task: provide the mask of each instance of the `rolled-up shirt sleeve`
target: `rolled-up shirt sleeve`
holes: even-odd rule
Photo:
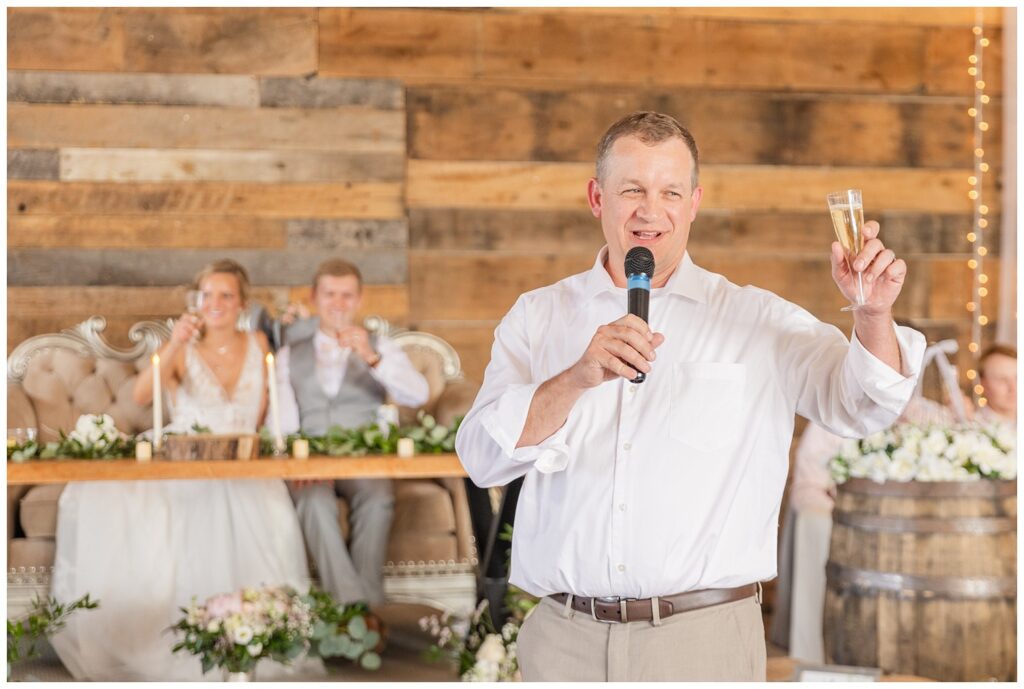
[[[377,342],[377,349],[381,358],[376,367],[370,369],[371,375],[384,386],[387,393],[395,403],[408,407],[419,407],[426,403],[429,397],[429,384],[425,377],[416,370],[409,358],[398,344],[388,338],[380,337]]]
[[[480,487],[503,485],[525,474],[532,468],[547,474],[564,470],[569,460],[569,449],[566,444],[569,422],[537,445],[515,448],[523,432],[534,394],[544,381],[534,381],[531,371],[531,354],[527,328],[524,298],[520,298],[496,329],[490,362],[485,372],[483,384],[471,409],[460,426],[456,440],[456,450],[471,479]]]
[[[901,356],[902,371],[896,371],[869,352],[857,338],[855,333],[849,342],[835,326],[819,322],[799,307],[792,307],[792,311],[780,319],[786,332],[779,342],[779,364],[781,376],[788,393],[795,401],[796,412],[841,437],[861,438],[884,429],[895,423],[912,396],[921,370],[926,342],[922,334],[910,328],[893,325]]]

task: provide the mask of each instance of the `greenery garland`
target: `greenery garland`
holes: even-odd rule
[[[431,415],[419,411],[416,425],[401,427],[391,424],[387,434],[382,433],[378,425],[373,423],[355,428],[330,427],[325,435],[291,434],[285,438],[289,454],[295,439],[308,440],[311,454],[337,457],[396,454],[399,438],[410,438],[414,441],[415,451],[420,454],[437,454],[454,452],[456,434],[462,420],[460,415],[450,427],[439,424]],[[7,443],[7,457],[10,462],[21,462],[64,458],[96,460],[134,458],[136,438],[116,436],[101,443],[90,443],[68,436],[61,430],[59,441],[41,444],[33,440],[22,443]],[[274,452],[274,441],[265,426],[260,432],[260,451],[263,456],[271,456]]]

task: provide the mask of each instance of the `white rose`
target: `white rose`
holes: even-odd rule
[[[250,656],[255,657],[259,656],[263,648],[262,643],[258,642],[248,644],[246,648]]]
[[[945,433],[939,429],[933,429],[923,440],[921,444],[922,448],[922,453],[926,453],[937,456],[942,455],[948,446],[948,441]]]
[[[868,436],[863,440],[863,444],[866,449],[870,451],[885,449],[889,443],[890,435],[887,431],[881,431],[879,432]]]
[[[852,439],[844,439],[841,444],[839,450],[839,456],[848,462],[851,462],[861,456],[861,452],[858,440]]]
[[[496,634],[488,634],[481,645],[476,655],[479,660],[496,663],[500,663],[505,658],[506,654],[504,644],[500,635]]]
[[[914,460],[903,457],[897,458],[894,453],[893,461],[889,464],[888,477],[891,480],[902,482],[913,480],[917,472],[917,468]]]
[[[247,645],[253,638],[253,632],[252,628],[245,624],[241,624],[232,631],[232,640],[239,645]]]

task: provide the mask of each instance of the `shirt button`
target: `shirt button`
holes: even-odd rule
[[[619,564],[617,568],[619,570],[617,571],[623,572],[626,570],[626,566],[623,564]]]
[[[620,512],[621,511],[626,511],[627,507],[625,503],[619,505]]]
[[[627,451],[631,450],[631,444],[630,442],[626,442],[623,446],[623,449]]]
[[[636,393],[638,386],[634,385],[630,385],[628,389],[630,393]]]

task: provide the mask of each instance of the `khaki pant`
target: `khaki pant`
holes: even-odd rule
[[[518,637],[517,650],[523,681],[766,681],[766,651],[761,609],[754,597],[671,616],[656,626],[651,622],[603,623],[545,597],[525,621]]]

